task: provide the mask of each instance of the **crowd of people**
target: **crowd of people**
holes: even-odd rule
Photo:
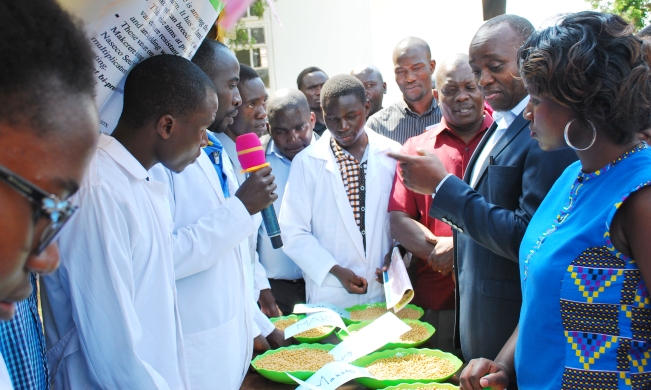
[[[156,55],[136,64],[125,78],[123,111],[112,134],[101,134],[94,96],[93,55],[82,27],[53,0],[0,1],[0,202],[0,389],[238,389],[243,382],[254,350],[263,351],[290,344],[268,318],[290,314],[297,303],[328,303],[342,308],[384,301],[381,272],[390,266],[390,255],[396,246],[409,264],[417,304],[425,309],[424,319],[437,329],[430,345],[466,360],[458,378],[461,389],[645,389],[651,387],[651,302],[647,287],[651,280],[651,153],[647,145],[651,118],[651,29],[638,32],[619,16],[589,11],[564,15],[552,26],[537,30],[522,16],[500,15],[482,24],[466,50],[435,62],[427,42],[412,36],[399,41],[393,53],[395,81],[403,96],[390,106],[382,104],[388,83],[374,64],[351,65],[351,73],[329,76],[317,66],[300,72],[296,84],[269,93],[259,75],[222,43],[206,38],[190,61],[175,55]],[[237,137],[251,133],[259,138],[269,166],[246,172],[238,158]],[[259,213],[272,204],[278,215],[284,247],[274,248]]]

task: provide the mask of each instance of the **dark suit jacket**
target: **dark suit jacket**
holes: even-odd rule
[[[455,271],[457,280],[456,297],[457,316],[455,338],[457,346],[460,340],[465,360],[482,357],[494,359],[508,339],[518,323],[521,303],[521,294],[518,258],[520,244],[530,219],[553,184],[567,166],[578,158],[572,149],[544,153],[530,136],[529,123],[520,113],[490,153],[491,158],[481,168],[480,176],[474,189],[468,184],[478,157],[490,136],[494,133],[497,125],[493,124],[478,146],[470,161],[463,180],[451,175],[436,193],[429,214],[453,226]]]

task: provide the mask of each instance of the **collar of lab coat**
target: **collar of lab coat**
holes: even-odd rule
[[[354,241],[361,258],[366,260],[366,255],[363,246],[362,238],[353,216],[351,207],[343,185],[340,172],[336,164],[335,158],[330,145],[331,133],[326,131],[317,142],[312,144],[305,152],[311,157],[325,161],[325,168],[332,173],[330,177],[334,196],[338,209],[350,236]],[[369,139],[368,148],[368,166],[366,182],[367,186],[367,210],[375,210],[375,206],[380,200],[380,184],[375,180],[378,176],[379,164],[384,164],[386,159],[378,158],[392,148],[392,141],[380,136],[366,126],[366,130]],[[367,215],[367,245],[372,245],[368,233],[374,229],[377,216],[372,212]]]
[[[148,176],[148,172],[136,158],[117,140],[110,135],[100,134],[100,138],[98,144],[98,148],[104,150],[108,155],[128,172],[138,180],[145,180]]]
[[[314,146],[308,151],[309,155],[315,158],[328,161],[326,166],[328,170],[335,171],[334,162],[334,156],[331,149],[330,144],[331,135],[329,131],[324,133],[319,140],[313,143]],[[391,149],[391,144],[384,139],[371,129],[367,127],[364,127],[369,140],[368,144],[369,152],[369,161],[371,158],[371,154],[385,153],[387,151]]]

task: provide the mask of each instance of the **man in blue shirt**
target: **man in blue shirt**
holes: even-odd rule
[[[267,101],[267,114],[269,125],[270,139],[266,147],[266,159],[271,165],[277,187],[276,193],[279,197],[274,203],[275,210],[279,214],[285,187],[289,174],[292,159],[301,151],[307,147],[315,137],[313,131],[316,120],[315,114],[311,112],[306,98],[299,90],[289,89],[283,89],[276,91]],[[257,243],[260,260],[265,269],[277,305],[284,314],[292,313],[295,303],[305,303],[305,284],[301,269],[280,249],[273,249],[263,223],[259,230]]]

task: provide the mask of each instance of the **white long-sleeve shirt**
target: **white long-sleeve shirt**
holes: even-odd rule
[[[164,184],[150,179],[147,171],[118,141],[108,135],[101,135],[98,148],[80,188],[72,201],[81,207],[58,240],[61,256],[60,269],[44,278],[45,296],[43,307],[49,366],[55,389],[189,389],[179,315],[177,309],[173,257],[172,221],[167,199],[167,189]]]

